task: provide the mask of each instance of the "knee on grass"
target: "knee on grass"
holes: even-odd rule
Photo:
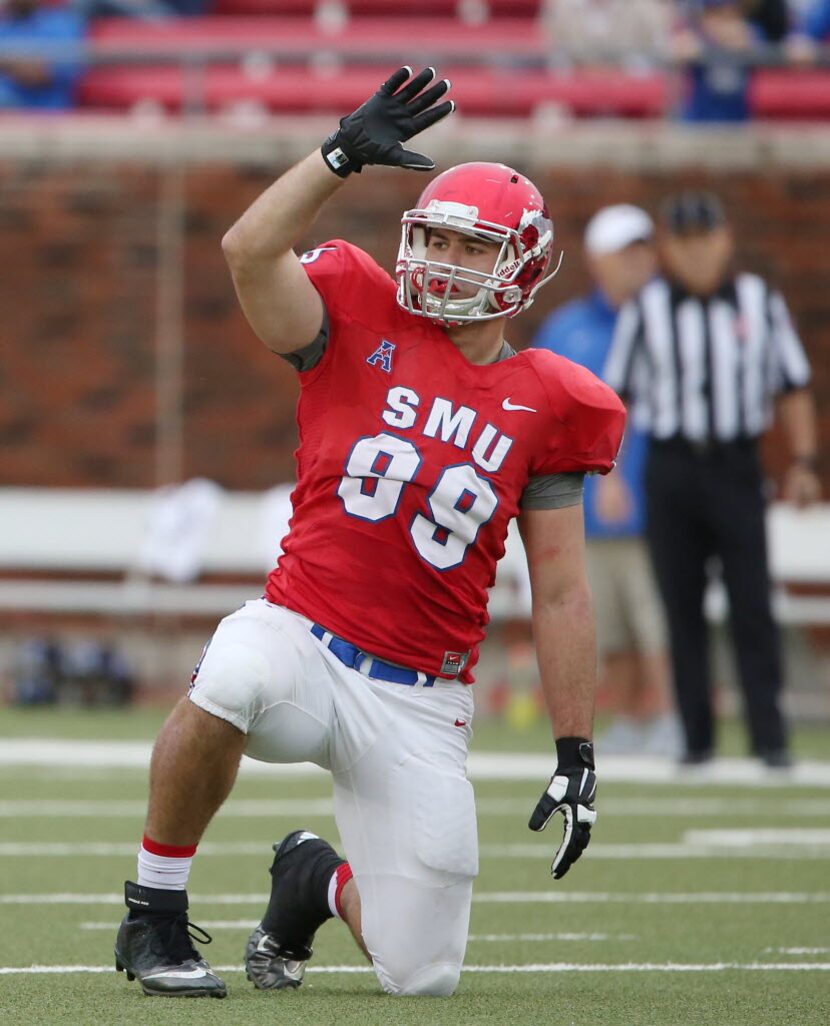
[[[460,966],[455,964],[439,963],[423,966],[413,970],[411,967],[401,972],[389,972],[376,962],[375,970],[382,987],[387,993],[398,996],[450,997],[458,986],[460,976]]]

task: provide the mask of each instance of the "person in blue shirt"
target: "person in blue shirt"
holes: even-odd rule
[[[672,37],[673,58],[685,69],[684,93],[680,110],[681,119],[688,122],[732,122],[745,121],[750,117],[749,92],[752,70],[747,61],[761,44],[760,34],[747,17],[743,5],[737,0],[686,0],[687,17]]]
[[[75,103],[74,90],[81,68],[79,52],[68,52],[81,46],[86,32],[85,18],[67,7],[43,7],[38,0],[0,0],[0,110],[17,109],[49,111],[71,109]]]
[[[796,32],[804,35],[818,43],[825,41],[830,35],[830,0],[813,0],[807,7],[797,26]]]
[[[656,754],[675,757],[681,748],[680,732],[670,697],[666,635],[661,607],[644,542],[644,503],[642,481],[647,436],[637,427],[637,409],[632,410],[616,473],[601,479],[591,475],[585,482],[584,505],[589,574],[594,598],[598,648],[605,687],[617,707],[617,716],[596,747],[607,754]],[[603,208],[590,220],[585,233],[585,259],[596,287],[590,295],[565,304],[546,319],[531,344],[551,350],[584,366],[600,377],[610,348],[619,307],[641,289],[657,270],[653,239],[654,223],[641,208],[625,204]]]
[[[811,0],[802,10],[800,16],[795,18],[792,32],[786,42],[787,55],[794,64],[810,64],[816,61],[821,54],[822,44],[826,44],[830,36],[830,0]]]

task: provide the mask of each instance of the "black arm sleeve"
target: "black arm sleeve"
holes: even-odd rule
[[[310,370],[318,364],[324,355],[329,337],[329,320],[327,312],[324,304],[323,309],[323,322],[319,333],[313,341],[301,349],[279,355],[293,366],[297,371],[302,372]]]

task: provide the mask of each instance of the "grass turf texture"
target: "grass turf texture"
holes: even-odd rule
[[[797,846],[771,859],[734,854],[711,858],[591,858],[591,849],[562,882],[552,882],[547,869],[555,837],[531,835],[525,821],[545,781],[482,781],[476,784],[483,855],[472,915],[467,967],[567,963],[602,966],[830,963],[828,859],[799,857]],[[403,1024],[583,1024],[593,1026],[814,1026],[830,1021],[830,972],[771,969],[670,972],[618,969],[584,972],[464,973],[458,994],[450,1001],[387,998],[370,972],[329,974],[310,970],[299,993],[275,994],[255,992],[240,969],[223,973],[231,993],[227,1001],[146,999],[124,976],[109,969],[98,974],[0,974],[0,1021],[6,1026],[67,1023],[76,1026],[200,1023],[233,1026],[274,1023]],[[147,781],[143,771],[106,768],[53,770],[0,767],[0,802],[79,801],[127,804],[120,816],[109,811],[0,817],[0,842],[67,844],[70,855],[0,855],[2,896],[68,893],[117,896],[125,877],[132,877]],[[247,932],[264,907],[271,842],[300,825],[336,839],[326,778],[242,778],[202,845],[251,845],[251,853],[200,855],[191,876],[192,918],[214,934],[214,943],[203,952],[215,966],[239,966]],[[807,787],[754,790],[711,784],[674,786],[602,782],[594,846],[679,842],[689,829],[827,828],[830,791]],[[0,967],[48,965],[112,966],[112,941],[122,910],[117,898],[83,903],[0,904]],[[151,738],[163,714],[157,711],[0,710],[0,737]],[[475,749],[549,750],[547,731],[540,725],[520,734],[486,722],[477,731]],[[343,924],[329,923],[319,932],[312,966],[361,966]],[[830,758],[828,730],[812,727],[797,730],[795,749],[803,756]],[[728,903],[696,900],[677,905],[643,900],[643,895],[703,894],[735,895]],[[298,807],[272,815],[240,815],[242,802],[278,802],[294,799]],[[580,900],[487,902],[481,898],[502,891],[539,893]],[[70,846],[83,843],[122,844],[124,853],[79,857]],[[784,904],[750,900],[753,895],[793,891],[815,899]],[[741,752],[742,731],[726,730],[721,750]],[[529,845],[528,854],[506,858],[497,853],[504,845]],[[237,904],[211,902],[211,895],[253,895]],[[783,949],[817,949],[796,955]]]

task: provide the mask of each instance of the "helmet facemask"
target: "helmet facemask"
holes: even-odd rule
[[[432,200],[426,208],[407,211],[402,217],[402,233],[396,269],[398,281],[398,303],[409,312],[449,324],[456,324],[513,316],[530,305],[537,290],[557,272],[545,276],[553,236],[552,223],[538,211],[528,211],[526,224],[520,224],[519,230],[478,218],[478,209],[454,202]],[[467,235],[480,241],[496,244],[492,271],[482,271],[443,262],[428,255],[429,230],[441,228]],[[459,286],[474,290],[471,295],[458,295]]]

